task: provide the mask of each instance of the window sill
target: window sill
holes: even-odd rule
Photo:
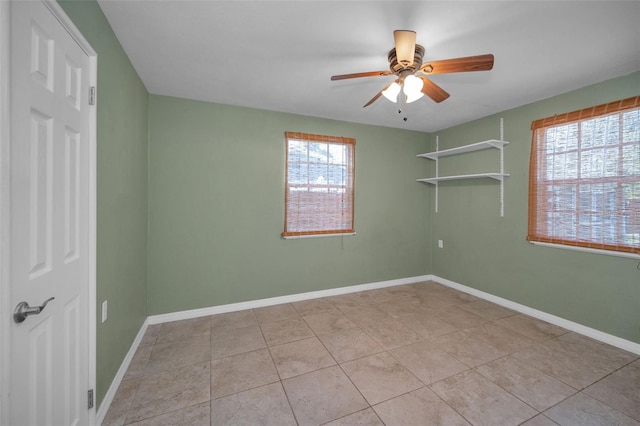
[[[578,251],[611,256],[629,258],[638,260],[640,259],[640,255],[634,253],[620,252],[605,250],[596,249],[574,246],[558,244],[541,242],[535,241],[530,241],[530,243],[539,246],[548,247]]]
[[[344,233],[322,234],[307,235],[291,236],[282,236],[283,239],[296,239],[317,238],[331,237],[342,236],[354,236],[357,234],[354,232],[352,233]]]

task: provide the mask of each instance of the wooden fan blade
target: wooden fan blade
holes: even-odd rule
[[[493,69],[494,57],[491,53],[485,55],[471,56],[437,61],[427,62],[420,67],[421,72],[432,75],[439,74],[463,72],[483,71]]]
[[[364,108],[370,105],[375,102],[378,98],[380,98],[382,94],[382,90],[376,94],[373,98],[366,103],[363,107]]]
[[[364,108],[372,104],[373,103],[382,96],[382,92],[388,88],[393,82],[390,82],[381,90],[370,100],[362,107]]]
[[[437,104],[447,99],[450,95],[446,91],[436,84],[424,76],[418,76],[423,82],[423,87],[421,91],[426,95],[433,99]]]
[[[414,61],[416,39],[416,35],[415,31],[403,30],[394,30],[394,39],[397,62],[405,67],[412,65]]]
[[[392,75],[392,71],[386,70],[388,71],[379,71],[365,72],[348,74],[331,76],[332,81],[364,77],[372,77],[381,76]]]

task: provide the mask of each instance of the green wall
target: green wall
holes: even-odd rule
[[[441,149],[499,137],[499,117],[504,117],[504,138],[512,143],[505,147],[505,171],[512,175],[505,182],[505,217],[499,217],[499,184],[493,180],[463,181],[439,184],[439,212],[432,215],[431,270],[436,275],[638,343],[640,339],[640,271],[636,268],[639,260],[536,246],[527,242],[528,175],[532,120],[638,95],[640,91],[640,73],[608,81],[438,132]],[[439,165],[441,174],[458,174],[499,170],[498,151],[493,150],[443,158]],[[437,239],[444,240],[444,249],[437,249]],[[432,149],[435,149],[435,135],[431,135]]]
[[[97,127],[97,344],[97,403],[101,402],[147,315],[147,141],[148,93],[126,56],[97,3],[93,0],[85,1],[59,1],[59,3],[98,54]],[[101,302],[108,299],[108,319],[104,324],[100,322]]]
[[[421,133],[152,95],[149,102],[149,282],[148,311],[151,315],[365,283],[422,275],[428,273],[429,199],[423,185],[415,182],[415,178],[426,173],[429,166],[415,155],[428,147],[428,135]],[[284,194],[285,130],[356,138],[355,236],[285,240],[280,237],[284,221]]]

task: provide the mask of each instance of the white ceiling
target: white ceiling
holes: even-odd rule
[[[150,93],[363,123],[431,132],[639,70],[640,66],[640,1],[433,1],[411,2],[389,1],[288,1],[98,0],[116,35]],[[492,53],[496,56],[493,71],[431,76],[432,80],[452,95],[440,105],[425,97],[409,105],[393,104],[383,97],[367,108],[361,107],[391,80],[393,76],[330,81],[330,75],[388,69],[387,53],[393,46],[393,31],[397,28],[417,31],[417,42],[426,48],[425,61]]]

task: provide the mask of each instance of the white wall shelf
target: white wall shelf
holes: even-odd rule
[[[417,156],[435,161],[436,168],[434,177],[429,178],[417,179],[417,181],[430,184],[435,186],[435,212],[438,213],[438,182],[444,181],[470,179],[490,178],[500,182],[500,216],[504,217],[504,179],[510,175],[504,172],[504,154],[503,147],[510,143],[504,140],[504,127],[503,120],[501,117],[500,122],[500,139],[493,139],[444,150],[439,150],[439,137],[436,135],[436,151],[416,155]],[[500,172],[492,172],[471,174],[439,176],[439,158],[443,157],[483,150],[492,148],[498,150],[500,155]]]
[[[419,179],[416,181],[427,183],[434,184],[440,181],[458,180],[467,179],[490,178],[500,181],[502,181],[504,177],[508,177],[510,174],[494,173],[477,173],[479,174],[456,175],[448,176],[444,176],[429,178]]]
[[[476,151],[492,148],[499,149],[510,142],[502,140],[497,140],[494,139],[475,143],[454,148],[438,151],[431,152],[417,155],[418,157],[422,157],[430,159],[435,160],[440,157],[453,155]]]

